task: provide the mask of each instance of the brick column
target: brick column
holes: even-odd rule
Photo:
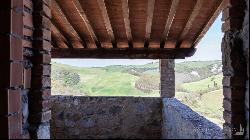
[[[246,5],[247,7],[245,9],[245,17],[243,25],[242,35],[244,50],[245,59],[247,64],[247,80],[246,85],[245,102],[245,110],[247,126],[246,129],[246,134],[245,139],[249,139],[249,0],[244,0],[246,1]]]
[[[161,78],[160,89],[161,97],[163,98],[167,97],[165,98],[170,98],[175,96],[175,72],[174,67],[175,69],[175,63],[174,59],[161,59],[160,62],[160,70]]]
[[[223,127],[224,132],[227,138],[245,138],[241,133],[240,125],[246,132],[245,110],[244,99],[245,101],[246,84],[246,80],[247,76],[246,71],[246,60],[244,56],[243,49],[243,40],[241,35],[244,18],[245,13],[244,12],[245,6],[246,8],[245,0],[228,0],[227,6],[223,11],[223,15],[222,19],[224,22],[222,26],[222,31],[225,33],[222,42],[222,51],[223,73],[224,76],[223,81],[223,92],[224,96],[223,105],[224,109],[223,116],[225,120]]]
[[[0,72],[0,138],[10,139],[17,138],[21,138],[22,128],[21,98],[21,91],[23,87],[23,50],[22,46],[23,26],[23,0],[0,0],[0,16],[2,21],[0,23],[0,63],[1,67]]]
[[[51,71],[51,64],[50,66],[51,58],[51,20],[50,22],[51,16],[51,0],[33,0],[34,9],[33,14],[33,23],[34,29],[33,40],[33,44],[32,48],[34,55],[32,59],[33,68],[32,66],[31,86],[31,90],[28,95],[29,99],[29,112],[30,134],[31,138],[39,139],[50,138],[50,126],[49,122],[51,118],[50,102],[49,101],[51,85],[51,81],[50,77]]]

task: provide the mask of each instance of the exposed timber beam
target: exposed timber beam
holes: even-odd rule
[[[82,41],[77,33],[71,25],[67,19],[64,14],[55,0],[53,0],[52,3],[53,8],[51,9],[52,17],[52,21],[62,34],[69,40],[72,45],[73,48],[84,48],[83,41]]]
[[[150,38],[152,26],[153,19],[154,9],[155,4],[155,0],[148,0],[147,16],[146,28],[145,41],[145,45],[148,46]]]
[[[108,13],[106,7],[104,0],[97,0],[98,5],[101,11],[105,26],[109,36],[113,45],[113,47],[116,47],[117,43],[115,39],[115,38],[111,24]]]
[[[179,39],[178,43],[176,47],[178,47],[182,48],[183,44],[185,44],[187,43],[185,42],[186,43],[182,42],[185,40],[184,39],[189,32],[194,22],[194,21],[198,15],[200,11],[202,8],[204,1],[205,0],[197,0],[197,1],[190,15],[184,28],[179,38]],[[184,45],[186,46],[188,45]]]
[[[92,38],[90,34],[84,21],[81,17],[82,16],[80,12],[78,11],[76,6],[75,5],[72,0],[56,0],[58,5],[59,5],[64,14],[69,22],[78,34],[81,39],[84,43],[84,46],[88,48],[96,48],[95,40]]]
[[[173,22],[175,18],[176,13],[180,0],[172,0],[172,1],[169,14],[168,15],[168,16],[165,27],[161,41],[161,44],[164,44],[166,41],[168,37],[169,33],[170,30]]]
[[[126,35],[128,40],[129,46],[132,46],[132,39],[133,41],[132,36],[130,24],[129,11],[128,0],[121,0],[122,4],[122,8],[124,21],[125,25]]]
[[[80,4],[79,0],[72,0],[74,5],[79,13],[80,13],[82,19],[86,25],[89,33],[90,34],[92,39],[95,40],[96,46],[99,47],[101,46],[101,44],[98,39],[93,29],[93,28],[90,23],[87,17],[87,16],[82,8],[81,4]]]
[[[147,48],[149,49],[142,48],[140,49],[130,48],[123,48],[125,49],[120,48],[104,49],[106,48],[92,49],[65,49],[53,48],[51,52],[52,52],[52,58],[98,58],[115,59],[119,58],[124,59],[176,59],[176,58],[180,59],[184,59],[185,57],[189,57],[193,55],[197,49],[194,48],[165,49],[167,48],[160,49]]]
[[[210,16],[208,21],[204,28],[203,29],[199,34],[196,40],[195,41],[193,46],[191,47],[196,47],[201,40],[207,32],[212,25],[223,9],[226,5],[227,4],[227,0],[221,0],[223,1],[218,1],[217,4],[218,8],[213,11],[212,12],[211,16]]]
[[[53,40],[55,40],[55,42],[53,43],[55,43],[57,47],[62,48],[67,48],[69,47],[65,44],[67,44],[67,40],[66,39],[54,25],[52,23],[51,28],[51,35]]]

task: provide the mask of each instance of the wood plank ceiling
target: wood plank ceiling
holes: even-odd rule
[[[57,58],[160,58],[184,58],[194,54],[196,46],[220,13],[225,4],[225,0],[52,0],[52,19],[52,42],[53,46],[52,51],[52,57]]]

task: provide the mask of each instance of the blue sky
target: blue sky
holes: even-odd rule
[[[221,24],[222,26],[221,19],[221,15],[220,15],[204,37],[200,42],[197,47],[197,50],[194,56],[187,58],[184,60],[176,60],[177,64],[178,62],[191,61],[196,61],[217,60],[221,60],[221,42],[223,35],[221,31]],[[83,67],[102,67],[110,65],[141,65],[155,61],[159,61],[158,60],[142,59],[138,60],[134,59],[87,59],[53,59],[52,61],[69,65]]]

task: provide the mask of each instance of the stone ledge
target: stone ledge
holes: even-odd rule
[[[163,138],[169,138],[173,139],[177,138],[194,139],[214,139],[223,138],[223,134],[222,129],[218,126],[192,110],[191,108],[181,103],[181,102],[174,98],[164,98],[163,101]]]

